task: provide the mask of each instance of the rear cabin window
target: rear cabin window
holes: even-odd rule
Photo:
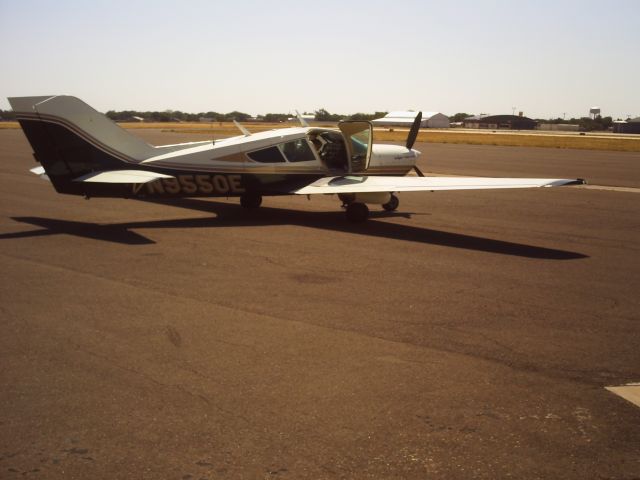
[[[305,139],[299,139],[281,145],[282,150],[284,154],[289,162],[293,162],[314,161],[315,157],[308,144]]]
[[[247,153],[247,156],[252,160],[263,163],[273,163],[286,162],[279,148],[275,147],[271,147]]]

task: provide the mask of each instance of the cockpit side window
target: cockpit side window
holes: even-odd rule
[[[252,160],[263,163],[275,163],[286,162],[279,148],[275,146],[247,153],[247,156]]]
[[[293,162],[314,161],[315,157],[306,140],[307,139],[298,139],[281,145],[282,150],[288,161]]]

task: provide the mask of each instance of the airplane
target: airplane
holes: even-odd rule
[[[14,97],[8,99],[25,135],[33,148],[35,160],[41,164],[31,172],[49,179],[58,193],[95,197],[107,197],[147,199],[190,197],[239,197],[242,207],[254,209],[261,205],[263,196],[336,194],[342,203],[348,222],[364,222],[369,216],[369,205],[376,204],[389,212],[399,208],[397,192],[548,187],[586,183],[581,179],[553,179],[425,176],[415,163],[421,153],[413,148],[420,127],[421,113],[417,114],[404,146],[373,143],[373,127],[369,121],[341,121],[336,128],[310,127],[298,113],[301,126],[253,133],[237,123],[242,135],[223,139],[153,146],[125,130],[78,98],[71,96],[56,95],[50,96]],[[412,169],[417,175],[406,176]]]

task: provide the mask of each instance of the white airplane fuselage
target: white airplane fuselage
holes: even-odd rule
[[[368,167],[357,172],[350,170],[347,158],[333,165],[328,164],[323,157],[323,145],[318,146],[310,139],[325,134],[330,134],[336,139],[343,134],[337,129],[323,129],[304,127],[295,127],[255,133],[249,136],[237,136],[215,141],[199,142],[190,145],[182,144],[185,148],[165,153],[142,160],[141,165],[174,169],[241,173],[336,174],[356,173],[369,175],[374,174],[403,175],[413,168],[420,155],[420,151],[396,145],[380,144],[372,144]],[[314,154],[303,160],[287,158],[285,148],[293,142],[304,142],[309,148],[306,152]],[[271,158],[257,160],[251,157],[253,153],[267,150],[275,146],[283,156],[274,151]]]

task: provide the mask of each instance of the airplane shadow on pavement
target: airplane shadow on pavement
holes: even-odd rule
[[[349,224],[344,218],[344,213],[339,211],[323,212],[312,212],[270,207],[262,207],[256,210],[246,210],[234,204],[195,199],[178,199],[169,201],[144,200],[148,202],[162,204],[213,213],[215,217],[125,222],[103,225],[93,223],[36,217],[11,217],[15,221],[42,227],[38,230],[0,234],[0,240],[5,239],[64,234],[105,241],[131,245],[144,245],[157,243],[152,240],[131,230],[137,229],[170,228],[212,228],[254,226],[295,225],[334,231],[485,252],[541,259],[566,260],[586,258],[589,256],[579,253],[438,230],[378,221],[375,219],[394,217],[403,217],[410,218],[411,214],[395,212],[372,212],[369,221],[361,224]]]

